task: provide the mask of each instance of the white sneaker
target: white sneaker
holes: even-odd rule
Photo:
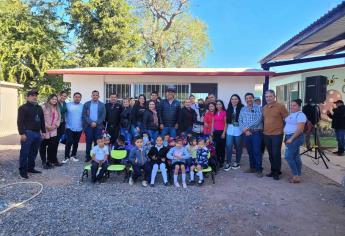
[[[148,185],[147,181],[142,181],[142,185],[143,187],[147,187]]]
[[[78,162],[80,160],[78,159],[77,158],[72,156],[70,159],[74,162]]]
[[[129,185],[132,186],[133,186],[134,182],[131,176],[129,179]]]
[[[63,165],[64,164],[68,163],[70,159],[68,158],[62,161]]]
[[[187,188],[187,184],[186,183],[182,183],[183,188]]]
[[[177,182],[173,184],[176,186],[174,187],[180,187],[179,183]]]

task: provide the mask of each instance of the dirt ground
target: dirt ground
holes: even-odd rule
[[[290,184],[287,180],[289,171],[286,162],[283,160],[283,176],[279,182],[267,177],[258,178],[253,174],[242,173],[248,166],[248,158],[244,154],[241,169],[227,172],[221,170],[216,177],[216,184],[212,184],[211,179],[206,179],[206,183],[203,187],[189,186],[187,190],[163,186],[159,176],[155,188],[143,188],[139,183],[132,187],[126,183],[122,183],[122,177],[112,176],[106,183],[96,186],[86,181],[80,186],[78,182],[84,162],[73,163],[44,172],[40,175],[31,176],[30,180],[40,182],[45,186],[42,194],[28,203],[23,208],[15,209],[8,213],[0,215],[0,235],[95,235],[158,235],[308,235],[345,235],[345,188],[308,168],[303,168],[303,182],[299,184]],[[1,149],[0,154],[0,186],[18,181],[17,161],[18,155],[18,150]],[[5,199],[2,208],[0,203],[0,211],[6,207],[6,201],[15,202],[19,200],[8,199],[10,194],[5,191],[0,191],[0,198]],[[8,191],[18,191],[18,195],[28,194],[21,186]],[[267,172],[269,168],[268,157],[264,156],[264,168]],[[109,205],[112,201],[118,206],[117,210],[109,210]],[[88,211],[81,210],[81,206],[88,206]],[[136,218],[134,225],[126,223]],[[107,212],[107,218],[103,217],[100,212]],[[84,218],[92,217],[92,224]],[[61,150],[58,157],[62,158]],[[37,160],[38,168],[41,162]],[[29,189],[29,194],[35,191]],[[99,203],[99,198],[104,203]]]

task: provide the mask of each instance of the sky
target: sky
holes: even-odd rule
[[[201,65],[203,67],[214,67],[218,68],[227,67],[237,67],[260,68],[258,61],[298,33],[339,4],[342,0],[192,0],[190,9],[192,14],[207,24],[209,37],[211,41],[212,49],[208,53]],[[277,72],[331,65],[336,64],[345,63],[344,59],[339,59],[320,62],[307,63],[296,65],[272,68],[272,70]]]

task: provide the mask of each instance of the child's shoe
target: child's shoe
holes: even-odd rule
[[[154,183],[153,185],[151,182],[150,187],[154,187]]]
[[[166,182],[165,181],[164,186],[168,186],[168,182]]]
[[[199,180],[198,183],[199,186],[203,185],[204,181],[205,180]]]
[[[189,183],[189,185],[194,185],[195,183],[195,181],[194,180],[190,180]]]
[[[175,187],[180,187],[179,183],[177,182],[174,183]]]
[[[187,188],[187,184],[186,183],[182,183],[183,188]]]
[[[142,181],[142,185],[143,187],[147,187],[148,185],[147,181],[143,180],[145,181]]]

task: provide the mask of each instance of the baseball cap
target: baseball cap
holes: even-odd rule
[[[166,92],[176,92],[176,88],[173,86],[169,86],[168,88],[167,86]]]
[[[27,92],[27,97],[35,95],[38,95],[39,94],[37,90],[34,89]]]

